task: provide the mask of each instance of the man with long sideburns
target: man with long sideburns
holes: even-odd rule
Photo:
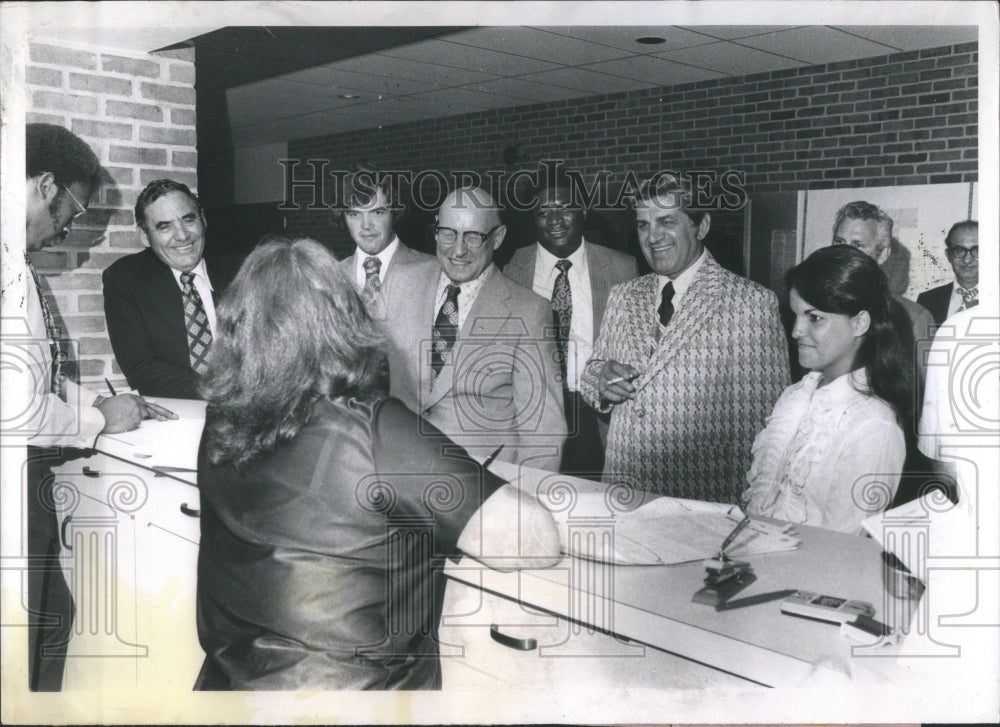
[[[561,383],[554,337],[544,335],[551,320],[549,302],[503,276],[493,262],[493,255],[503,242],[506,228],[501,224],[497,202],[482,188],[460,188],[447,196],[438,213],[435,229],[437,259],[401,268],[387,300],[393,314],[387,322],[391,340],[389,356],[390,393],[481,460],[502,445],[498,459],[557,472],[566,435]]]
[[[673,496],[736,503],[750,462],[752,442],[789,378],[786,340],[773,292],[723,269],[702,245],[711,223],[709,212],[691,209],[691,184],[667,174],[642,188],[635,208],[639,245],[654,272],[613,287],[595,348],[581,379],[581,394],[599,412],[612,412],[603,479]]]

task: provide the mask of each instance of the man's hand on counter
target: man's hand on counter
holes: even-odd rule
[[[145,400],[142,396],[131,394],[122,394],[112,397],[98,397],[94,404],[102,413],[106,421],[102,433],[116,433],[134,430],[139,426],[143,419],[151,418],[160,421],[178,418],[176,414],[161,406]]]

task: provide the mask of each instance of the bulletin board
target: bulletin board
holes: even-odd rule
[[[892,251],[890,257],[883,266],[893,291],[913,300],[922,292],[953,280],[953,273],[944,251],[944,238],[953,223],[969,219],[978,219],[978,182],[950,184],[805,190],[798,192],[797,230],[798,234],[796,263],[817,249],[832,244],[834,219],[839,208],[850,201],[865,200],[882,208],[894,221]]]

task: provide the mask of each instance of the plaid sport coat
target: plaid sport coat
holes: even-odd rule
[[[661,338],[657,342],[657,274],[651,273],[613,287],[595,348],[581,379],[581,394],[596,410],[612,412],[603,479],[677,497],[735,503],[744,488],[753,440],[789,380],[787,345],[774,292],[723,269],[708,253]],[[643,373],[633,382],[638,390],[635,398],[613,406],[599,398],[598,379],[607,360],[630,364]]]

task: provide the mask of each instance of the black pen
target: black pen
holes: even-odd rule
[[[108,388],[112,396],[117,396],[117,394],[109,379],[105,377],[105,381]]]
[[[720,559],[724,558],[726,548],[734,541],[737,536],[750,522],[750,516],[746,515],[736,526],[725,539],[721,545],[719,555]]]
[[[501,444],[486,458],[482,464],[482,468],[487,468],[496,458],[503,449],[505,445]]]

